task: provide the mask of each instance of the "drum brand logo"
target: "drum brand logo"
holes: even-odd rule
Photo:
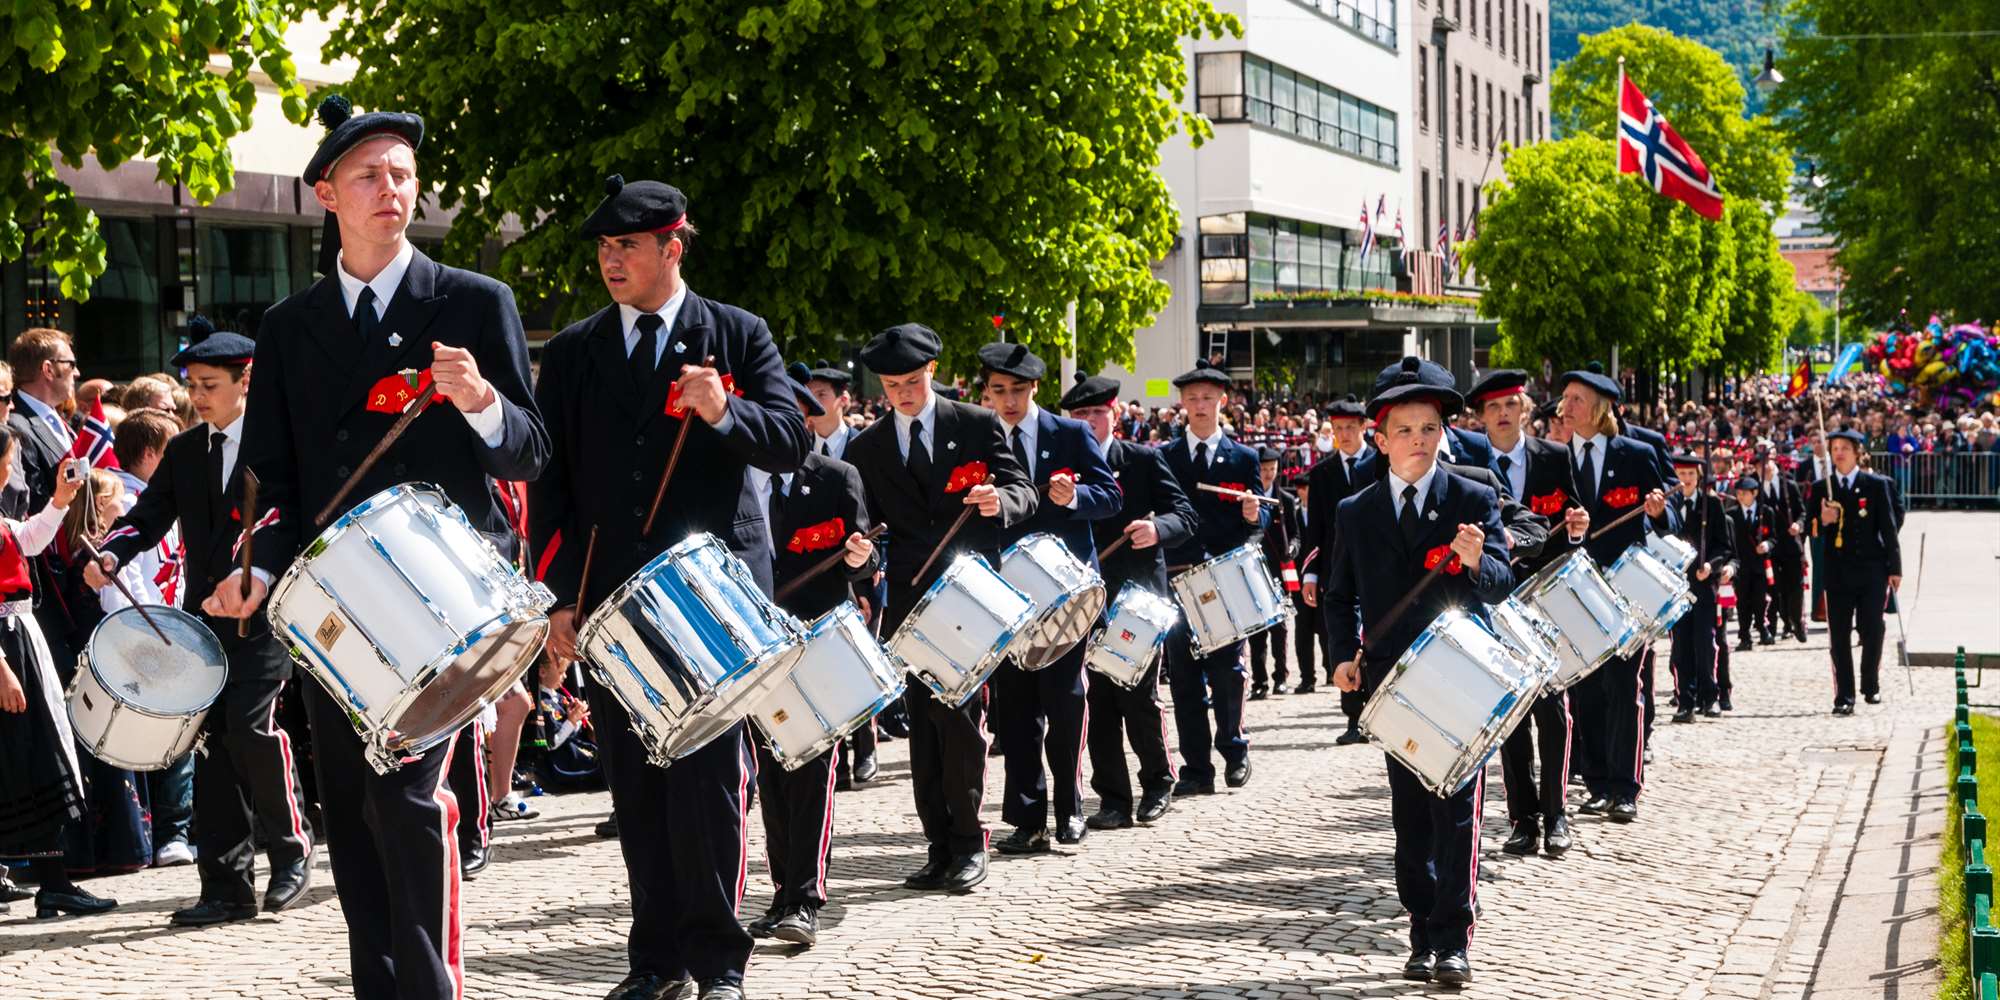
[[[318,628],[315,633],[315,640],[322,650],[331,649],[346,627],[337,612],[329,612]]]
[[[774,725],[781,725],[788,721],[789,715],[785,709],[780,708],[773,712],[771,718]]]
[[[1417,742],[1413,739],[1406,739],[1404,746],[1404,750],[1406,754],[1413,756],[1418,752],[1419,746]]]
[[[1198,603],[1205,605],[1214,602],[1218,597],[1218,592],[1212,589],[1202,592],[1198,597]]]

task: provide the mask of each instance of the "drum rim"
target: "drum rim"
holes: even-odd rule
[[[94,626],[78,654],[80,664],[86,668],[106,695],[119,704],[145,715],[163,720],[180,719],[187,715],[206,711],[220,695],[227,683],[228,669],[227,651],[223,650],[219,638],[196,616],[177,608],[163,605],[146,605],[147,612],[141,613],[132,604],[107,614]],[[122,696],[97,667],[97,658],[90,655],[99,634],[112,619],[128,612],[136,614],[166,613],[168,617],[179,617],[209,635],[217,650],[223,653],[219,678],[202,704],[186,713],[165,714],[132,701]]]
[[[1243,641],[1249,636],[1274,626],[1295,616],[1288,600],[1281,600],[1275,613],[1254,623],[1243,636],[1210,646],[1204,646],[1192,627],[1193,619],[1185,614],[1186,599],[1175,602],[1182,606],[1182,613],[1189,623],[1191,648],[1195,656],[1206,656],[1234,643]],[[1178,598],[1182,581],[1197,573],[1241,559],[1255,559],[1261,561],[1263,556],[1261,549],[1253,542],[1246,542],[1227,551],[1196,564],[1169,578],[1169,585]],[[1276,579],[1272,578],[1274,590],[1282,595],[1286,592]],[[1264,565],[1265,575],[1269,577],[1269,566]]]

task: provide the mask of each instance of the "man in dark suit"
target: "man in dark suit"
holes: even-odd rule
[[[310,883],[311,836],[304,819],[292,749],[275,716],[276,699],[292,672],[292,661],[261,610],[252,617],[248,637],[239,637],[236,622],[202,616],[227,653],[226,685],[205,717],[205,751],[197,756],[195,841],[201,878],[200,899],[170,916],[176,926],[199,926],[255,917],[253,818],[262,824],[272,872],[264,903],[265,912],[281,911],[297,903]],[[85,580],[94,590],[108,585],[118,566],[158,545],[178,521],[185,553],[180,604],[195,615],[218,582],[238,567],[234,552],[259,512],[241,511],[240,443],[253,342],[239,335],[220,332],[178,353],[171,363],[187,370],[190,396],[204,423],[171,439],[137,504],[108,531],[99,562],[85,566]],[[250,551],[254,566],[265,574],[281,573],[290,557],[289,526],[267,525]]]
[[[1299,534],[1296,496],[1278,484],[1280,454],[1277,449],[1267,446],[1260,448],[1256,493],[1280,501],[1266,512],[1266,524],[1259,541],[1271,576],[1284,582],[1283,571],[1294,559],[1294,547]],[[1288,623],[1281,623],[1248,638],[1252,682],[1248,700],[1264,700],[1274,689],[1280,696],[1289,692]],[[1300,666],[1301,677],[1311,677],[1314,668],[1311,660],[1302,660]],[[1267,653],[1274,669],[1266,670]]]
[[[1781,471],[1774,453],[1767,452],[1763,458],[1762,491],[1760,502],[1779,512],[1781,531],[1772,538],[1773,546],[1770,552],[1774,579],[1772,592],[1767,602],[1765,626],[1768,632],[1793,635],[1800,642],[1807,640],[1803,624],[1804,544],[1809,521],[1807,509],[1797,482]]]
[[[1674,625],[1671,665],[1676,681],[1676,723],[1693,723],[1697,711],[1710,716],[1720,716],[1716,705],[1720,694],[1715,666],[1714,624],[1716,617],[1716,589],[1724,571],[1734,563],[1733,521],[1720,498],[1709,490],[1703,480],[1705,461],[1698,456],[1677,453],[1669,458],[1675,468],[1678,488],[1670,499],[1681,524],[1681,538],[1697,551],[1696,562],[1686,570],[1695,603]]]
[[[1518,546],[1510,548],[1510,566],[1517,580],[1522,582],[1581,543],[1589,528],[1588,512],[1576,503],[1573,471],[1562,448],[1524,433],[1533,404],[1526,393],[1527,373],[1519,370],[1495,370],[1473,384],[1467,398],[1479,415],[1494,451],[1492,468],[1501,498],[1525,504],[1531,512],[1561,526],[1550,530],[1546,543],[1532,554]],[[1505,740],[1500,751],[1512,836],[1502,845],[1506,854],[1529,855],[1540,845],[1550,857],[1561,857],[1572,845],[1564,803],[1571,750],[1571,723],[1566,692],[1556,692],[1539,697],[1530,714]],[[1538,751],[1541,770],[1539,785],[1533,770]]]
[[[1055,835],[1057,842],[1077,845],[1087,833],[1081,803],[1086,711],[1085,643],[1079,642],[1055,661],[1031,672],[1012,657],[992,676],[994,731],[1002,743],[1005,771],[1002,817],[1015,831],[994,846],[1003,854],[1030,854],[1051,851],[1048,829],[1052,774]],[[1088,427],[1043,410],[1033,401],[1047,366],[1022,343],[992,343],[980,348],[985,405],[999,417],[1014,456],[1045,497],[1032,517],[1003,531],[1003,542],[1010,545],[1033,532],[1053,533],[1084,565],[1098,567],[1090,522],[1115,515],[1120,507],[1119,486]]]
[[[771,589],[772,546],[764,502],[747,486],[746,469],[781,475],[797,469],[807,453],[808,437],[800,404],[763,319],[691,292],[681,274],[693,236],[684,195],[668,184],[612,178],[581,234],[596,241],[600,273],[614,303],[563,330],[544,347],[536,395],[555,447],[547,471],[531,484],[532,543],[544,581],[557,596],[549,643],[560,660],[573,659],[577,623],[653,558],[692,534],[705,532],[723,541],[767,594]],[[737,921],[743,864],[745,789],[753,757],[742,724],[666,768],[653,767],[626,708],[600,685],[590,691],[593,728],[612,748],[604,760],[635,905],[628,947],[631,972],[610,996],[618,1000],[689,994],[688,979],[698,983],[701,1000],[738,1000],[753,939]],[[685,429],[684,445],[651,531],[645,523],[675,439]]]
[[[887,553],[888,594],[880,632],[890,637],[960,552],[978,553],[997,569],[1004,531],[1035,515],[1039,494],[1009,446],[999,418],[982,408],[943,399],[931,384],[942,343],[934,332],[919,324],[903,324],[880,332],[864,346],[860,360],[878,375],[893,412],[852,438],[846,454],[867,485],[870,520],[889,525]],[[983,725],[986,709],[984,689],[961,705],[945,704],[918,678],[912,678],[904,693],[909,715],[912,792],[929,851],[926,863],[903,884],[919,890],[966,891],[983,881],[987,872],[987,833],[980,816],[987,751]],[[976,509],[953,539],[953,550],[930,558],[966,506]],[[965,483],[982,464],[990,481]]]
[[[494,502],[486,477],[530,481],[540,474],[550,447],[528,389],[526,344],[510,290],[490,278],[432,263],[404,238],[417,201],[416,152],[424,128],[416,115],[376,112],[350,117],[345,99],[330,97],[319,110],[328,131],[303,175],[328,215],[324,278],[270,308],[262,321],[255,359],[257,391],[249,397],[240,460],[257,472],[265,498],[293,543],[307,544],[321,527],[317,517],[399,415],[398,395],[421,387],[426,365],[439,396],[327,516],[328,523],[384,488],[414,479],[435,483],[479,529],[503,533],[507,518]],[[336,888],[347,921],[354,990],[361,997],[452,997],[462,988],[456,840],[457,804],[442,784],[451,753],[441,748],[386,774],[374,773],[343,704],[323,689],[306,684],[304,694]],[[268,583],[257,573],[246,599],[233,573],[204,602],[204,611],[224,618],[252,615],[265,599]]]
[[[1738,506],[1731,520],[1733,530],[1732,543],[1740,567],[1735,582],[1738,619],[1738,652],[1750,651],[1752,628],[1757,629],[1762,645],[1771,645],[1774,640],[1765,619],[1764,609],[1769,596],[1768,562],[1778,537],[1783,535],[1782,512],[1760,502],[1762,484],[1756,474],[1746,474],[1734,480],[1733,489]]]
[[[1819,431],[1813,431],[1809,437],[1808,454],[1802,458],[1793,474],[1808,523],[1807,550],[1810,560],[1810,593],[1807,600],[1812,621],[1826,622],[1824,569],[1825,565],[1824,540],[1811,523],[1816,521],[1825,483],[1830,481],[1833,469],[1825,438]]]
[[[1364,406],[1351,394],[1330,404],[1326,418],[1333,430],[1336,449],[1309,469],[1308,499],[1300,535],[1301,602],[1318,610],[1320,581],[1326,577],[1326,567],[1335,556],[1334,514],[1339,502],[1369,483],[1359,475],[1375,452],[1366,439]],[[1336,741],[1339,745],[1354,745],[1367,742],[1357,723],[1364,703],[1357,692],[1340,692],[1341,708],[1348,725]],[[1314,688],[1312,676],[1304,674],[1299,690],[1303,693]],[[1324,610],[1317,612],[1322,635],[1326,627]],[[1329,677],[1335,663],[1327,662]]]
[[[1558,380],[1578,500],[1596,526],[1584,546],[1599,566],[1607,568],[1631,545],[1643,543],[1646,526],[1633,511],[1640,508],[1657,532],[1677,531],[1678,523],[1667,505],[1659,465],[1651,447],[1619,433],[1613,408],[1623,394],[1615,380],[1589,369],[1565,372]],[[1632,656],[1615,656],[1570,689],[1577,763],[1590,795],[1580,811],[1593,815],[1607,814],[1614,822],[1631,822],[1637,818],[1636,800],[1643,785],[1645,717],[1641,671],[1644,653]]]
[[[1247,493],[1257,479],[1257,453],[1227,437],[1220,426],[1221,411],[1228,399],[1231,381],[1222,369],[1203,363],[1173,380],[1186,414],[1186,434],[1162,449],[1171,471],[1198,513],[1195,533],[1165,554],[1170,576],[1249,543],[1264,526],[1266,514],[1255,497],[1232,498],[1229,494],[1200,490],[1202,484]],[[1173,795],[1213,794],[1216,754],[1224,760],[1226,785],[1240,788],[1250,779],[1249,742],[1241,719],[1244,702],[1243,642],[1239,640],[1203,656],[1195,656],[1185,618],[1167,639],[1169,681],[1184,764]],[[1213,710],[1214,728],[1208,722]]]
[[[1853,714],[1856,689],[1851,633],[1858,630],[1861,644],[1860,692],[1870,705],[1879,703],[1879,668],[1884,636],[1884,611],[1901,580],[1901,559],[1894,500],[1889,479],[1858,468],[1866,438],[1849,428],[1827,434],[1833,472],[1814,489],[1820,499],[1814,527],[1822,541],[1827,565],[1824,576],[1835,683],[1834,715]]]
[[[1162,553],[1191,536],[1196,519],[1193,508],[1157,450],[1111,435],[1119,382],[1106,376],[1078,376],[1078,382],[1062,399],[1062,407],[1092,430],[1120,487],[1121,505],[1118,514],[1091,523],[1097,550],[1121,543],[1119,550],[1102,561],[1108,610],[1127,586],[1141,588],[1165,600],[1172,601]],[[1096,677],[1088,684],[1087,703],[1093,721],[1086,733],[1092,769],[1091,786],[1100,799],[1100,809],[1085,821],[1093,829],[1115,829],[1156,822],[1170,807],[1174,774],[1166,742],[1165,716],[1158,702],[1158,682],[1162,661],[1158,657],[1132,689]],[[1132,783],[1124,752],[1127,734],[1138,761],[1140,794],[1135,811]]]
[[[17,444],[15,451],[17,477],[26,491],[23,509],[9,514],[21,520],[45,507],[54,490],[56,472],[74,444],[74,433],[62,410],[73,403],[79,368],[72,340],[67,333],[46,327],[22,331],[8,347],[8,360],[17,380],[7,421]],[[51,651],[51,662],[66,666],[76,660],[68,638],[77,628],[62,600],[49,598],[62,590],[52,564],[54,547],[29,560],[37,599],[35,615]]]
[[[1386,476],[1341,503],[1336,531],[1343,540],[1324,595],[1330,621],[1329,652],[1337,661],[1336,686],[1371,694],[1386,680],[1394,664],[1440,613],[1452,607],[1484,620],[1484,605],[1505,600],[1513,583],[1496,494],[1455,474],[1437,460],[1446,419],[1463,405],[1450,374],[1438,366],[1410,356],[1379,375],[1369,405],[1387,466]],[[1473,981],[1468,952],[1476,905],[1477,845],[1484,777],[1477,777],[1445,798],[1431,793],[1414,773],[1390,756],[1387,761],[1395,842],[1395,872],[1399,899],[1411,916],[1411,954],[1402,974],[1407,979],[1462,985]],[[1387,615],[1425,574],[1434,559],[1447,568],[1417,601],[1392,620]]]
[[[796,473],[775,475],[753,467],[748,472],[755,493],[765,499],[770,519],[774,586],[779,589],[803,580],[777,603],[809,625],[854,598],[855,587],[869,588],[878,564],[876,550],[866,534],[870,528],[860,474],[851,464],[811,450]],[[841,749],[837,746],[793,769],[783,767],[761,734],[755,734],[759,807],[765,830],[767,859],[774,887],[773,901],[763,916],[746,925],[754,938],[772,938],[807,947],[816,944],[817,914],[826,901],[833,818],[834,767]],[[788,366],[808,422],[824,414],[823,406],[809,385],[812,374],[801,362]],[[839,548],[845,552],[835,569],[806,580],[809,571]]]

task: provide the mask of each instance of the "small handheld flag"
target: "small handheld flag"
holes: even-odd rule
[[[120,467],[112,447],[113,433],[104,412],[101,399],[96,399],[92,401],[91,413],[82,421],[82,427],[77,431],[73,445],[67,457],[79,460],[90,468],[115,469]]]
[[[1800,365],[1792,374],[1785,393],[1787,399],[1796,398],[1805,394],[1811,385],[1812,379],[1812,367],[1810,355],[1802,360]]]

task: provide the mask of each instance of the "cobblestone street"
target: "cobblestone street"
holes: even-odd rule
[[[1338,700],[1325,686],[1313,695],[1275,698],[1250,705],[1255,773],[1249,788],[1181,802],[1153,829],[1094,833],[1079,847],[1031,859],[996,857],[989,881],[969,896],[915,895],[899,884],[922,861],[902,742],[884,743],[883,781],[838,798],[831,903],[822,915],[817,949],[759,948],[745,984],[753,998],[983,998],[1383,996],[1434,992],[1391,978],[1403,962],[1406,922],[1394,901],[1386,783],[1378,750],[1336,747]],[[1860,826],[1887,760],[1907,785],[1914,761],[1934,762],[1951,706],[1949,671],[1919,669],[1912,695],[1901,667],[1884,666],[1884,704],[1833,718],[1823,630],[1810,641],[1735,656],[1736,710],[1723,720],[1671,725],[1665,647],[1659,651],[1660,718],[1639,822],[1625,828],[1578,816],[1576,849],[1561,861],[1501,855],[1507,825],[1497,760],[1488,775],[1472,997],[1785,998],[1871,984],[1815,982]],[[10,997],[332,997],[346,995],[342,921],[323,862],[308,907],[200,932],[169,929],[165,916],[194,897],[198,882],[191,866],[91,883],[123,905],[105,916],[37,923],[24,903],[0,923],[0,976]],[[605,794],[537,798],[543,817],[499,829],[494,864],[464,891],[468,997],[599,997],[625,973],[626,888],[617,842],[596,839],[591,828],[609,809]],[[753,819],[749,917],[768,901],[759,831]],[[1931,940],[1906,932],[1903,961],[1928,960]],[[988,773],[989,821],[997,824],[998,762]]]

